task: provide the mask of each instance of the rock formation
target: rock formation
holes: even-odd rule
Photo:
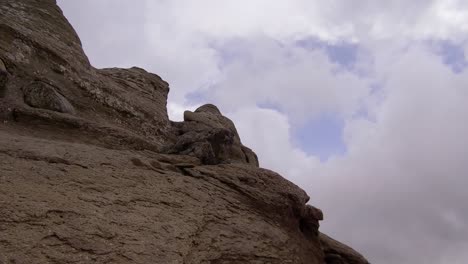
[[[54,0],[1,0],[0,8],[0,263],[309,263],[337,263],[360,264],[368,263],[360,254],[318,232],[319,220],[323,219],[322,211],[306,204],[310,199],[303,190],[274,172],[260,168],[256,154],[242,144],[234,124],[213,105],[205,105],[184,115],[184,122],[170,122],[165,105],[170,86],[158,76],[139,68],[123,69],[96,69],[92,67],[82,49],[80,41]]]
[[[190,155],[199,158],[205,164],[236,163],[242,163],[251,164],[252,166],[259,167],[258,159],[255,153],[250,149],[242,145],[237,131],[232,121],[226,117],[222,115],[218,108],[211,104],[207,104],[200,107],[193,112],[189,111],[185,111],[184,116],[184,122],[179,123],[175,123],[177,139],[175,144],[169,147],[169,153]]]

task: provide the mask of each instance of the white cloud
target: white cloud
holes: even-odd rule
[[[254,35],[263,34],[280,39],[299,38],[312,35],[329,40],[335,40],[348,35],[353,32],[351,26],[347,24],[340,25],[327,23],[322,13],[332,11],[333,5],[328,4],[322,5],[317,1],[282,1],[252,0],[247,4],[233,0],[218,1],[214,0],[188,1],[176,0],[174,1],[147,1],[150,16],[148,17],[149,21],[155,21],[159,24],[163,18],[174,29],[180,28],[187,31],[218,38],[247,37]]]
[[[214,0],[188,1],[176,0],[174,1],[146,1],[148,12],[147,20],[149,24],[163,25],[176,31],[182,31],[220,39],[235,37],[247,38],[260,34],[284,41],[313,36],[326,41],[334,42],[344,39],[348,41],[360,41],[370,38],[408,38],[412,39],[431,38],[463,37],[468,30],[468,4],[461,0],[420,0],[410,1],[398,0],[379,2],[366,0],[352,1],[333,0],[328,2],[304,0],[280,1],[252,0],[247,4],[233,0],[218,1]]]
[[[376,109],[376,122],[361,120],[349,120],[346,129],[350,138],[347,142],[350,148],[346,157],[334,159],[316,171],[320,178],[310,178],[308,190],[317,196],[317,203],[323,207],[327,218],[324,224],[325,228],[337,234],[345,234],[344,239],[362,248],[371,259],[381,259],[383,255],[377,248],[388,250],[389,257],[384,263],[433,263],[442,256],[459,262],[464,261],[445,254],[454,246],[460,246],[467,242],[468,208],[464,203],[468,198],[465,187],[468,183],[467,175],[468,139],[468,124],[462,120],[468,115],[466,84],[468,80],[468,73],[457,75],[451,72],[435,55],[427,53],[420,47],[414,47],[400,57],[398,61],[387,68],[386,98]],[[402,256],[416,252],[407,250],[407,246],[424,252],[424,256]],[[352,227],[342,224],[347,219],[353,223]],[[359,220],[353,221],[356,216]]]
[[[260,104],[270,104],[285,111],[295,122],[316,117],[324,112],[331,112],[343,115],[351,115],[357,111],[360,99],[366,96],[369,91],[368,81],[342,69],[338,64],[331,62],[322,50],[310,51],[291,45],[285,46],[263,38],[247,42],[248,49],[240,48],[240,52],[246,54],[247,59],[239,59],[229,64],[224,67],[222,76],[215,86],[208,90],[207,94],[208,98],[216,102],[222,107],[229,110],[254,106]]]

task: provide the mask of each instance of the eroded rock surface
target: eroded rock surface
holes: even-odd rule
[[[95,69],[89,64],[78,37],[53,0],[2,0],[0,6],[0,114],[0,263],[275,263],[295,263],[320,264],[341,261],[345,263],[368,263],[341,244],[320,234],[318,222],[324,218],[320,210],[308,204],[309,196],[302,190],[276,173],[258,167],[258,159],[254,152],[242,144],[234,124],[213,105],[205,105],[193,112],[186,112],[184,122],[172,122],[168,119],[166,105],[169,85],[158,76],[139,68],[123,69]]]

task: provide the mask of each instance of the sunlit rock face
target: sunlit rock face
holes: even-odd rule
[[[256,154],[242,143],[234,124],[214,105],[205,105],[193,112],[186,112],[184,122],[170,122],[166,107],[169,85],[158,76],[139,68],[123,69],[94,69],[81,48],[80,40],[53,0],[5,0],[0,3],[0,167],[0,202],[0,263],[308,263],[368,263],[357,252],[321,234],[318,229],[323,216],[321,210],[306,204],[310,199],[303,190],[274,172],[260,168]]]

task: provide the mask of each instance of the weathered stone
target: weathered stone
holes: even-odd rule
[[[46,83],[40,81],[36,81],[30,84],[29,84],[23,88],[24,98],[25,102],[32,107],[50,110],[59,112],[64,113],[74,113],[75,111],[73,107],[66,98],[61,95],[54,87]]]
[[[194,112],[188,111],[184,111],[184,121],[188,122],[193,121],[206,126],[210,128],[222,128],[230,130],[233,134],[236,141],[236,143],[240,143],[240,138],[238,134],[237,130],[233,122],[228,118],[222,115],[218,108],[212,104],[206,104],[199,107]]]

